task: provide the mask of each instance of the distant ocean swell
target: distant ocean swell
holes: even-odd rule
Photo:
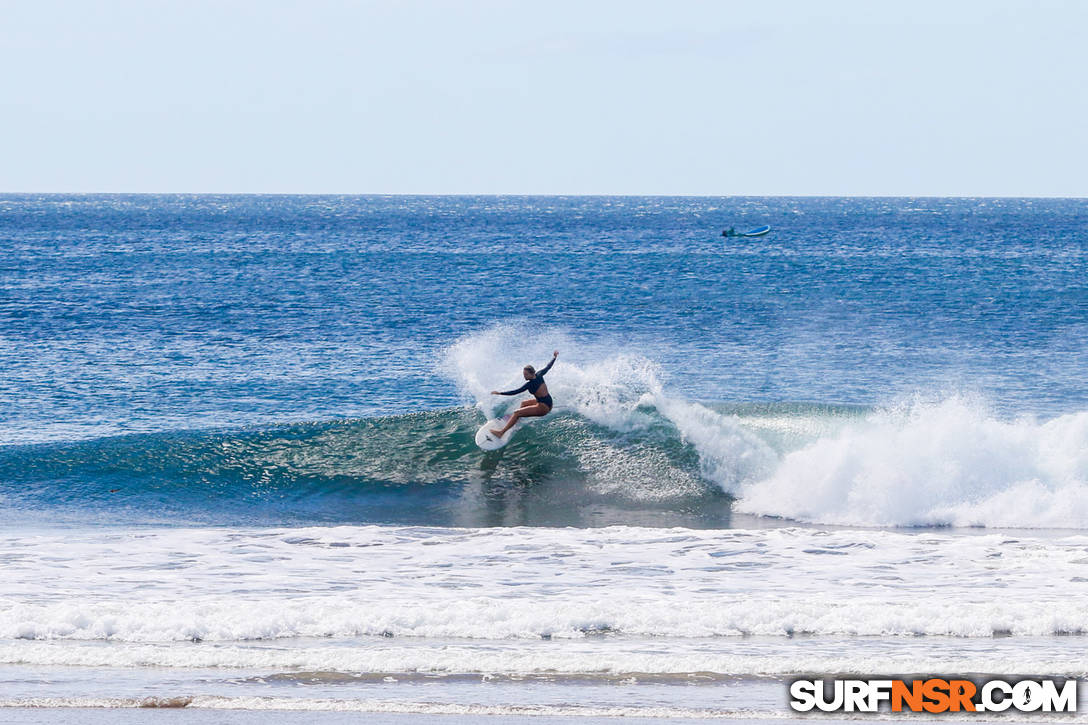
[[[959,526],[1088,528],[1088,411],[1048,419],[997,417],[978,400],[958,395],[908,401],[878,409],[807,404],[752,404],[695,402],[670,395],[654,362],[636,355],[604,354],[588,360],[562,355],[548,382],[558,405],[553,415],[526,428],[502,453],[485,455],[472,444],[474,429],[512,399],[487,395],[490,388],[507,384],[525,359],[546,360],[545,349],[513,352],[517,339],[501,326],[464,339],[448,350],[444,364],[448,374],[477,404],[473,407],[344,421],[276,425],[244,430],[167,432],[73,442],[7,446],[0,450],[0,479],[7,507],[96,512],[150,520],[211,521],[262,512],[289,521],[317,521],[457,524],[455,512],[470,488],[485,499],[519,489],[540,502],[537,512],[599,504],[640,511],[639,516],[659,510],[730,508],[736,512],[808,522],[871,526]],[[530,512],[514,523],[555,523]]]

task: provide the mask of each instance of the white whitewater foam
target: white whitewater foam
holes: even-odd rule
[[[1000,420],[979,404],[959,397],[932,403],[915,403],[898,409],[884,410],[787,454],[772,475],[762,480],[747,482],[738,488],[738,510],[816,522],[870,526],[919,525],[1088,528],[1088,413],[1066,415],[1045,422],[1034,419]]]
[[[615,527],[603,529],[454,529],[368,526],[290,529],[172,529],[3,536],[0,540],[6,583],[0,598],[0,639],[224,642],[286,638],[383,636],[498,640],[583,639],[600,634],[686,638],[750,635],[944,635],[991,638],[994,634],[1041,635],[1088,632],[1088,538],[1079,536],[1050,539],[798,529],[700,531]]]
[[[702,474],[728,491],[733,491],[746,482],[758,478],[775,469],[778,460],[775,452],[753,432],[744,427],[737,416],[724,416],[698,404],[673,400],[661,394],[655,401],[658,409],[676,426],[684,441],[692,445],[699,454]]]

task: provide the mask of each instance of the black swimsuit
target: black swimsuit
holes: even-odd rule
[[[537,391],[545,382],[543,378],[555,362],[555,357],[543,369],[536,373],[534,378],[531,379],[518,389],[508,391],[500,392],[499,395],[514,395],[527,391],[534,395],[538,402],[547,406],[550,410],[553,406],[553,401],[551,395],[538,396]]]

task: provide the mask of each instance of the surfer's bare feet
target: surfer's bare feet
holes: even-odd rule
[[[501,438],[503,434],[503,431],[498,430],[494,429],[490,429],[490,432],[496,436],[496,437]]]

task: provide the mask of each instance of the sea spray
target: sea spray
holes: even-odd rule
[[[712,481],[727,492],[746,480],[772,471],[776,455],[758,436],[743,429],[735,416],[725,416],[697,403],[674,399],[666,393],[660,366],[647,357],[637,353],[579,347],[562,357],[548,378],[548,387],[556,401],[556,412],[571,411],[592,426],[582,426],[582,434],[570,449],[578,456],[582,469],[599,473],[586,482],[599,492],[622,493],[639,500],[669,499],[697,494],[707,486],[694,475],[699,470],[704,481]],[[501,322],[460,339],[446,351],[444,368],[455,377],[461,389],[474,398],[478,407],[489,415],[494,408],[493,396],[481,397],[486,386],[481,382],[488,377],[505,380],[527,353],[517,348],[521,339],[520,326]],[[659,446],[642,443],[678,441],[694,449],[697,465],[685,467]],[[542,331],[542,338],[550,343],[566,336],[557,331]],[[611,431],[609,436],[593,435],[594,426]]]

